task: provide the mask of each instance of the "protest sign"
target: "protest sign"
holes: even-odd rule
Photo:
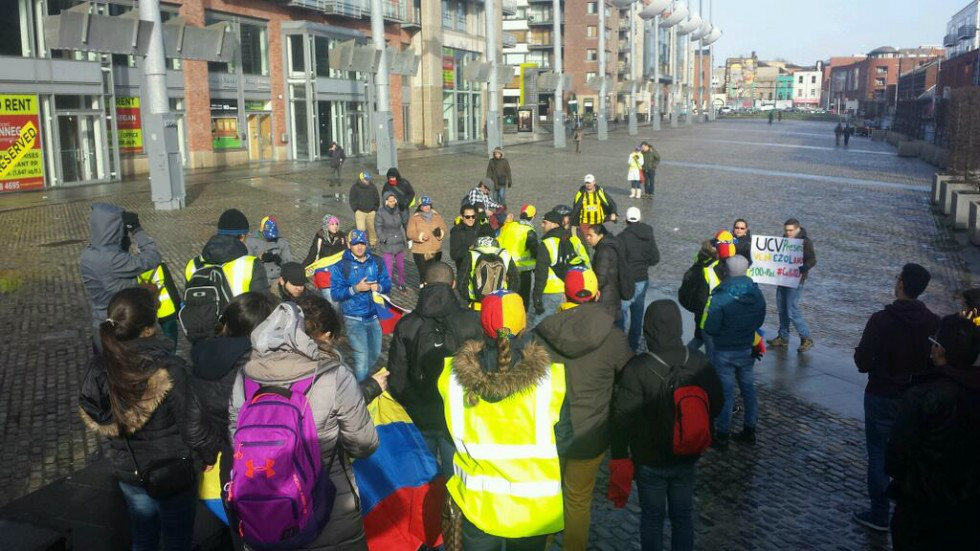
[[[803,263],[803,239],[756,235],[752,237],[751,250],[751,256],[752,264],[749,269],[748,274],[756,283],[776,285],[795,288],[799,286],[801,274],[800,269]]]

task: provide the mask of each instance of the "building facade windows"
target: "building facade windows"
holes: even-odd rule
[[[595,2],[588,2],[586,5],[586,13],[589,14],[596,14],[598,13],[597,8],[597,3]]]
[[[443,117],[445,136],[445,141],[450,142],[472,141],[482,138],[481,86],[467,82],[462,79],[462,67],[465,62],[478,60],[481,54],[458,49],[443,47]]]
[[[597,50],[595,49],[587,49],[586,52],[586,60],[589,61],[596,61],[597,59]]]
[[[239,23],[242,64],[242,70],[244,74],[265,76],[269,75],[268,58],[268,47],[267,30],[265,26],[248,23]]]

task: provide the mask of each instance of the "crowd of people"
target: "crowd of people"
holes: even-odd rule
[[[767,342],[763,336],[767,301],[749,275],[751,231],[745,218],[701,243],[674,299],[646,303],[650,269],[661,260],[653,231],[636,205],[625,210],[625,227],[615,235],[608,224],[619,219],[617,204],[590,173],[567,206],[559,203],[540,215],[535,205],[506,206],[513,173],[502,150],[494,150],[484,179],[464,195],[456,219],[447,219],[393,167],[379,189],[369,171],[359,173],[348,196],[354,227],[345,232],[338,216],[326,213],[302,263],[293,255],[274,216],[265,216],[254,234],[246,216],[235,208],[220,214],[217,232],[185,267],[182,293],[136,214],[102,202],[91,207],[91,243],[82,254],[81,273],[92,310],[93,358],[82,383],[80,403],[83,421],[108,439],[106,453],[129,509],[134,549],[190,549],[198,480],[202,469],[217,469],[235,548],[367,549],[351,461],[371,455],[380,443],[366,405],[386,391],[404,407],[430,450],[448,494],[443,532],[446,550],[544,550],[559,532],[566,550],[584,550],[588,544],[593,492],[600,466],[609,453],[609,500],[623,508],[636,482],[641,510],[641,548],[662,550],[665,520],[670,522],[671,550],[693,549],[695,462],[710,446],[722,453],[734,442],[755,445],[760,415],[752,370],[767,348],[787,348],[791,326],[800,334],[799,354],[814,346],[800,307],[802,289],[816,262],[813,244],[798,220],[786,220],[783,235],[804,240],[801,285],[776,289],[780,332]],[[854,517],[873,529],[892,529],[897,548],[913,548],[916,541],[980,541],[974,522],[979,509],[976,425],[978,418],[978,293],[969,294],[967,311],[939,319],[916,300],[930,279],[923,267],[909,264],[896,279],[896,302],[871,318],[854,360],[870,376],[866,400],[870,510]],[[405,255],[410,251],[421,280],[416,303],[394,326],[382,367],[383,335],[378,306],[394,287],[406,295]],[[652,193],[658,153],[646,142],[629,155],[631,198],[641,197],[637,181]],[[684,343],[680,307],[695,314],[695,337]],[[737,387],[744,411],[741,430],[731,434]],[[177,355],[178,326],[190,343],[189,360]],[[948,518],[964,519],[959,533],[941,528]]]

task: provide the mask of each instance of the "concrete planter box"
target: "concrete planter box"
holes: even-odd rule
[[[948,174],[943,174],[936,172],[933,177],[930,202],[934,205],[939,205],[941,198],[941,184],[946,181],[952,180],[955,176]]]
[[[980,202],[976,201],[969,202],[968,228],[970,233],[970,241],[973,245],[980,246]]]
[[[959,230],[966,229],[969,225],[969,206],[971,202],[980,201],[980,193],[975,186],[972,190],[966,191],[957,190],[952,192],[951,209],[951,217],[952,227]]]
[[[940,191],[941,211],[943,215],[950,216],[952,212],[952,206],[953,192],[957,191],[972,192],[976,190],[975,186],[971,184],[959,182],[953,182],[946,180],[940,185],[941,193]]]

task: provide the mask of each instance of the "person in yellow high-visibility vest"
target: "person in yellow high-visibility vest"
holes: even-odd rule
[[[158,311],[158,320],[162,333],[176,344],[178,336],[178,328],[177,313],[180,308],[180,295],[167,264],[162,262],[154,268],[141,273],[137,278],[137,284],[142,285],[152,285],[156,287],[160,305]]]
[[[264,267],[259,259],[247,254],[247,248],[244,243],[249,231],[249,223],[244,214],[237,209],[227,209],[219,217],[217,234],[206,243],[200,255],[189,260],[185,267],[185,279],[190,280],[196,270],[208,265],[221,265],[229,284],[233,296],[250,291],[268,292],[270,287]]]
[[[462,513],[461,549],[545,551],[549,536],[564,529],[564,519],[559,449],[567,443],[570,427],[565,399],[565,373],[563,365],[552,362],[545,347],[536,341],[525,341],[526,312],[520,295],[507,291],[496,291],[482,300],[481,318],[485,339],[466,341],[454,355],[446,358],[437,386],[443,401],[448,430],[456,446],[452,476],[447,483],[449,497]]]
[[[533,204],[524,204],[521,210],[519,219],[515,222],[509,214],[507,221],[501,228],[497,239],[499,244],[510,253],[519,273],[520,282],[518,291],[527,308],[531,305],[532,276],[536,265],[536,259],[538,252],[538,239],[532,223],[536,210]]]
[[[538,247],[536,259],[532,297],[535,324],[545,317],[554,313],[565,298],[564,274],[571,266],[591,266],[588,254],[581,240],[562,225],[564,217],[558,210],[552,210],[544,215],[542,226],[544,233]]]

